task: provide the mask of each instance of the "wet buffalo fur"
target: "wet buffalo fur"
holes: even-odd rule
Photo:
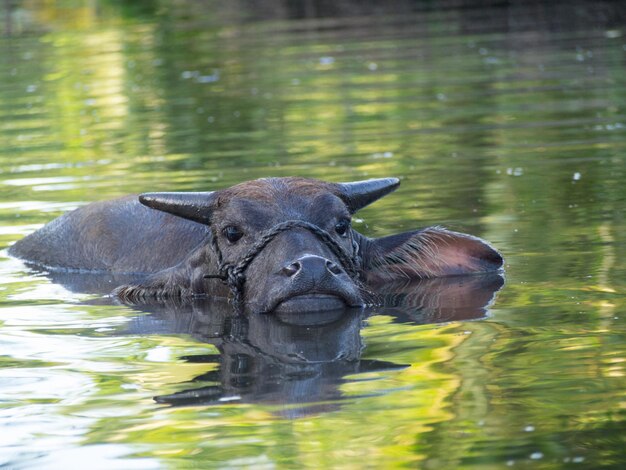
[[[225,262],[235,263],[264,231],[286,220],[305,220],[325,230],[351,255],[358,254],[361,260],[360,280],[352,279],[342,270],[330,272],[322,267],[339,261],[315,235],[300,229],[284,232],[269,244],[252,263],[246,273],[245,300],[257,306],[252,310],[269,311],[288,301],[311,296],[340,298],[348,306],[362,305],[367,297],[364,293],[386,283],[404,279],[419,279],[497,271],[502,268],[503,260],[497,251],[480,238],[435,227],[378,238],[367,238],[350,227],[349,220],[355,212],[396,189],[400,182],[394,178],[345,183],[331,183],[301,178],[267,178],[243,183],[219,191],[195,193],[151,193],[90,204],[59,217],[11,247],[8,253],[31,264],[54,271],[99,272],[139,275],[142,280],[116,288],[113,294],[123,302],[139,303],[155,300],[204,296],[229,296],[228,287],[217,279],[205,279],[205,275],[218,272],[219,260],[214,245],[218,246]],[[233,230],[242,237],[231,240]],[[289,266],[298,266],[296,274]]]

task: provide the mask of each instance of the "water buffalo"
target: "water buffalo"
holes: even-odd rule
[[[502,255],[480,238],[435,227],[374,239],[363,236],[351,227],[351,216],[360,209],[395,190],[400,183],[396,177],[346,183],[331,183],[310,179],[290,177],[258,179],[213,192],[193,192],[149,193],[89,204],[56,219],[13,245],[8,254],[49,270],[142,274],[140,281],[116,287],[113,294],[123,302],[142,303],[163,299],[232,295],[238,305],[244,305],[247,312],[284,312],[326,310],[348,306],[361,306],[372,298],[369,294],[376,286],[389,281],[458,275],[501,270],[503,263]]]

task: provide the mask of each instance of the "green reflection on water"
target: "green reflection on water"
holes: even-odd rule
[[[576,463],[591,468],[624,466],[624,299],[625,115],[624,30],[609,19],[624,17],[617,3],[605,23],[585,9],[505,10],[494,8],[421,12],[392,16],[260,21],[255,11],[233,12],[211,2],[22,2],[13,13],[12,36],[0,37],[0,246],[4,247],[62,212],[87,202],[139,191],[215,189],[255,177],[303,175],[338,181],[395,175],[403,179],[401,190],[360,213],[355,226],[366,235],[379,236],[430,224],[442,224],[484,237],[503,251],[507,260],[507,282],[487,320],[439,325],[397,324],[389,316],[373,316],[361,332],[365,359],[410,365],[405,369],[348,376],[338,387],[342,398],[314,404],[301,415],[293,404],[257,403],[172,408],[154,403],[154,396],[184,391],[194,379],[215,369],[216,365],[185,363],[182,356],[217,353],[214,347],[188,335],[114,336],[138,314],[127,308],[76,304],[88,297],[70,293],[8,260],[2,263],[0,398],[10,453],[0,464],[22,462],[27,466],[59,464],[84,449],[96,460],[121,469],[144,457],[146,465],[184,467],[199,464],[213,466],[497,468],[510,464],[556,468]],[[45,461],[28,449],[34,436],[44,445]],[[58,438],[59,422],[72,429]],[[566,25],[537,19],[563,17]]]

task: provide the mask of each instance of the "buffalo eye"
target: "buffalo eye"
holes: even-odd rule
[[[337,234],[343,237],[345,237],[347,234],[350,227],[350,220],[346,219],[340,219],[335,226],[335,230]]]
[[[227,226],[223,231],[224,235],[229,242],[231,243],[235,243],[240,239],[242,238],[243,234],[243,233],[238,227],[234,226]]]

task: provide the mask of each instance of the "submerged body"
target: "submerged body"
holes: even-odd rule
[[[231,291],[245,303],[249,312],[314,310],[363,305],[365,292],[378,283],[405,278],[411,279],[466,274],[500,270],[503,262],[496,250],[479,238],[434,227],[371,240],[352,229],[350,219],[353,213],[397,188],[399,180],[391,178],[351,183],[331,183],[301,178],[269,178],[243,183],[220,191],[197,193],[153,193],[90,204],[62,216],[15,244],[8,253],[28,262],[54,270],[75,270],[142,274],[142,282],[119,287],[114,293],[123,301],[140,302],[156,299],[207,295],[226,296]]]
[[[56,270],[60,269],[140,274],[150,274],[178,264],[209,235],[209,227],[160,211],[153,210],[141,204],[136,195],[113,200],[92,203],[58,217],[40,229],[19,241],[9,249],[9,254],[49,269]]]

